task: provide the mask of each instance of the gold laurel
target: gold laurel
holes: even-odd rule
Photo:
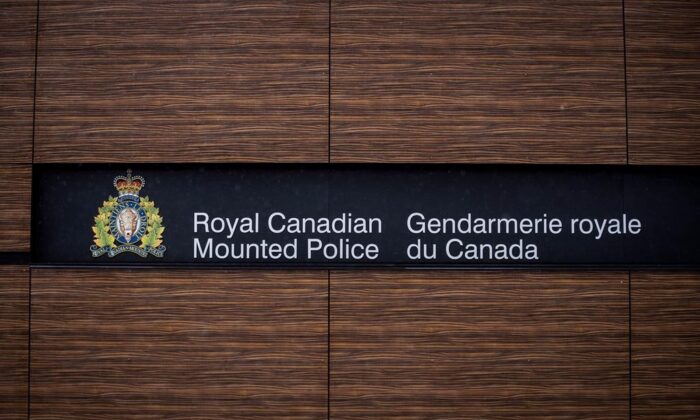
[[[109,218],[112,212],[117,203],[117,198],[111,196],[104,202],[102,206],[98,208],[98,214],[94,217],[95,224],[92,228],[94,235],[94,242],[98,247],[103,248],[105,247],[116,248],[115,237],[111,234]]]
[[[146,213],[147,217],[147,229],[141,240],[140,248],[148,248],[146,247],[156,248],[162,244],[162,235],[165,229],[162,223],[164,219],[159,214],[159,208],[155,207],[155,203],[147,197],[140,197],[140,205]]]

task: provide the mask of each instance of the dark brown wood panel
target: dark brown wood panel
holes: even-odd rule
[[[401,418],[406,419],[574,419],[628,419],[629,409],[628,367],[628,274],[599,272],[558,273],[514,272],[331,272],[331,413],[333,419]]]
[[[32,163],[32,143],[34,78],[37,0],[3,0],[0,4],[0,163]]]
[[[29,283],[29,268],[20,266],[0,266],[0,419],[5,420],[27,419],[28,371]]]
[[[624,163],[626,159],[625,129],[623,28],[621,1],[599,0],[494,1],[434,0],[332,0],[331,160],[339,162],[468,162],[527,163]]]
[[[633,273],[631,281],[632,297],[632,419],[664,419],[685,420],[698,419],[700,415],[700,273],[676,273]]]
[[[155,1],[121,0],[111,1],[53,0],[41,4],[35,158],[39,162],[92,162],[317,161],[326,162],[328,154],[328,2],[324,0],[272,0],[188,1],[163,0]]]
[[[327,272],[208,271],[87,269],[78,270],[34,269],[32,275],[31,419],[98,419],[252,418],[324,419],[327,411]]]
[[[629,162],[637,164],[700,164],[700,2],[684,0],[625,0],[629,123]]]
[[[29,252],[30,234],[31,192],[31,165],[0,165],[0,177],[3,181],[0,185],[0,252]]]

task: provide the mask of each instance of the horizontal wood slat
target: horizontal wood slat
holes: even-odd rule
[[[0,163],[32,163],[32,146],[34,79],[36,24],[37,0],[3,0],[0,4]]]
[[[326,417],[327,373],[327,272],[204,271],[87,269],[81,270],[34,269],[32,275],[31,419],[56,419],[255,418],[322,419]]]
[[[35,160],[39,162],[140,162],[327,161],[328,123],[328,2],[320,0],[268,0],[190,1],[185,4],[172,0],[142,2],[136,0],[96,1],[56,0],[41,4]]]
[[[331,418],[336,419],[453,419],[531,419],[628,419],[628,273],[586,272],[570,273],[496,272],[331,272]]]
[[[700,164],[700,2],[683,0],[625,0],[626,26],[629,129],[629,162],[635,164]]]
[[[621,163],[626,162],[622,1],[601,0],[495,1],[433,0],[332,0],[331,160],[338,162]]]
[[[665,419],[684,420],[697,419],[700,414],[700,273],[640,273],[632,273],[631,290],[632,318],[632,419]]]
[[[28,371],[29,285],[29,268],[20,266],[0,266],[0,419],[5,420],[27,419]]]
[[[0,184],[0,233],[0,252],[28,252],[30,247],[30,224],[31,202],[31,165],[0,165],[0,179],[4,180]]]

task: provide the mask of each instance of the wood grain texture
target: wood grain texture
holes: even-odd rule
[[[31,202],[31,165],[0,165],[0,179],[4,180],[0,185],[0,233],[0,252],[28,252],[30,247],[30,224]]]
[[[254,419],[259,418],[324,419],[327,411],[327,272],[208,271],[87,269],[80,270],[34,269],[32,275],[31,419],[208,419],[221,418]]]
[[[28,365],[29,268],[19,266],[0,266],[0,420],[6,420],[27,419]]]
[[[632,419],[664,419],[683,420],[698,419],[700,415],[700,273],[676,273],[632,273],[631,287],[632,293]]]
[[[622,9],[621,1],[597,0],[494,1],[434,0],[332,0],[331,111],[331,161],[340,162],[612,163],[626,162]]]
[[[700,2],[683,0],[625,0],[629,124],[629,162],[636,164],[700,164]]]
[[[32,163],[32,142],[35,52],[37,0],[3,0],[0,4],[0,163]]]
[[[328,2],[321,0],[270,0],[190,1],[185,4],[174,0],[143,1],[131,0],[101,1],[57,0],[41,4],[35,158],[37,162],[141,162],[328,161]]]
[[[624,273],[446,272],[331,272],[331,413],[333,419],[515,419],[628,419],[628,274]]]

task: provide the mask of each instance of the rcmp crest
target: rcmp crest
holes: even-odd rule
[[[93,258],[106,254],[109,258],[124,252],[131,252],[146,258],[149,254],[158,257],[162,257],[166,249],[163,243],[162,235],[165,229],[163,225],[163,219],[154,203],[148,196],[140,197],[139,193],[146,183],[142,176],[133,176],[129,169],[126,176],[117,176],[112,183],[118,192],[118,197],[109,196],[98,209],[98,213],[94,219],[95,224],[92,228],[94,235],[94,243],[90,248]]]

